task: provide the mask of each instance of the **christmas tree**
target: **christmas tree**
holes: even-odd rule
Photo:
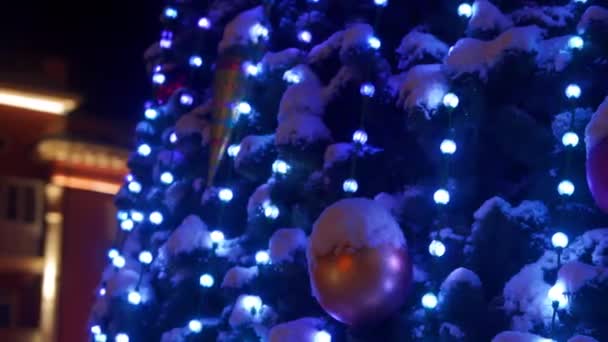
[[[608,0],[480,0],[470,3],[447,0],[171,0],[163,10],[161,39],[144,54],[154,91],[135,133],[136,148],[129,162],[131,171],[116,199],[119,231],[100,285],[91,317],[91,341],[293,341],[311,342],[362,341],[608,341],[608,227],[608,156]]]

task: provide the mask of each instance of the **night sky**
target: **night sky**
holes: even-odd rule
[[[80,113],[109,118],[136,120],[140,115],[142,104],[150,94],[150,88],[144,72],[143,51],[158,38],[160,29],[159,16],[162,6],[162,0],[113,0],[93,1],[57,0],[51,1],[40,0],[36,1],[13,1],[2,6],[2,18],[0,22],[0,55],[4,50],[4,55],[17,53],[34,58],[46,56],[65,56],[70,64],[69,90],[82,95],[86,101]],[[0,80],[2,70],[8,67],[6,62],[0,69]]]

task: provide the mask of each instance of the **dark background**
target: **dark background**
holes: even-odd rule
[[[159,16],[162,8],[162,0],[114,0],[92,1],[59,0],[17,1],[10,0],[2,3],[0,10],[0,81],[35,83],[25,75],[35,72],[31,66],[38,60],[49,57],[65,57],[69,64],[68,90],[83,96],[86,102],[76,115],[91,115],[113,119],[126,119],[133,121],[140,117],[142,105],[151,93],[142,58],[144,50],[158,39],[160,30]]]

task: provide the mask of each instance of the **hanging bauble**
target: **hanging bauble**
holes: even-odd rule
[[[608,214],[608,97],[594,115],[587,127],[586,132],[587,158],[586,166],[587,172],[587,180],[589,188],[598,207]]]
[[[310,277],[313,294],[326,312],[336,319],[348,325],[361,326],[375,323],[394,314],[404,303],[412,283],[412,265],[405,239],[401,229],[388,210],[373,200],[361,198],[343,199],[326,208],[315,223],[310,239],[307,253]]]

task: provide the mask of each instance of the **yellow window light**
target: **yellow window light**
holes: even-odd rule
[[[31,92],[18,91],[5,88],[0,88],[0,105],[4,105],[14,107],[26,109],[59,115],[64,115],[75,109],[78,105],[77,100],[73,98],[57,96],[50,96],[38,94]]]

